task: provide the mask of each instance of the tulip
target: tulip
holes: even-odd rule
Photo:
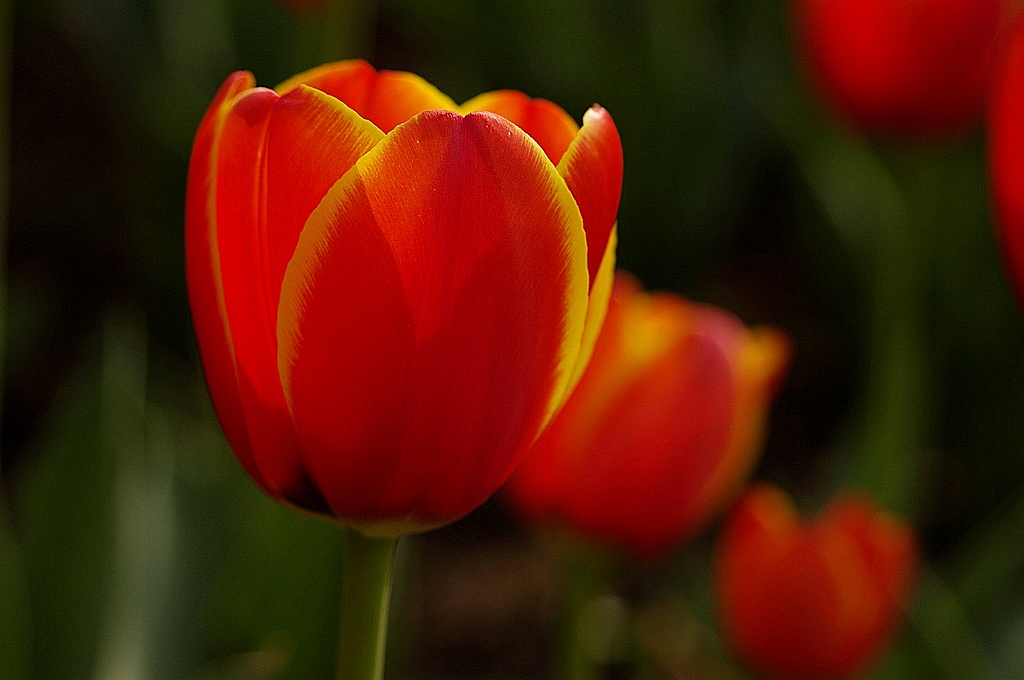
[[[314,68],[273,89],[257,88],[250,73],[236,72],[225,81],[200,125],[190,161],[186,203],[186,272],[193,319],[208,390],[229,444],[249,475],[275,500],[332,518],[348,529],[339,677],[381,677],[395,537],[447,523],[473,510],[498,488],[576,384],[587,362],[606,309],[614,271],[615,222],[622,177],[621,143],[611,117],[597,105],[585,114],[581,128],[556,105],[507,90],[481,95],[460,106],[414,74],[375,70],[360,60]]]
[[[1015,283],[1019,299],[1024,303],[1024,124],[1024,16],[1013,27],[994,82],[989,113],[989,166],[996,217],[1005,256]]]
[[[994,44],[1005,0],[793,0],[795,30],[800,56],[814,84],[840,117],[867,132],[935,138],[959,134],[973,126],[980,117]]]
[[[622,273],[616,279],[606,320],[589,366],[575,392],[505,487],[515,509],[533,521],[558,523],[597,543],[627,551],[642,558],[658,558],[703,527],[751,470],[762,439],[766,410],[788,358],[788,343],[780,332],[768,329],[747,330],[737,319],[723,310],[690,302],[670,293],[644,293],[634,279]]]
[[[186,209],[186,269],[194,326],[210,395],[229,444],[249,475],[277,501],[327,516],[368,536],[395,536],[436,527],[469,513],[499,487],[573,387],[587,362],[610,295],[622,168],[620,139],[610,115],[597,105],[587,111],[581,128],[558,106],[511,91],[489,92],[460,106],[412,73],[377,71],[361,60],[329,64],[299,75],[272,90],[255,86],[251,73],[237,72],[225,81],[198,129],[189,169]]]
[[[728,520],[718,544],[716,572],[717,609],[726,638],[743,661],[762,674],[783,678],[832,678],[853,676],[866,670],[893,633],[911,588],[916,564],[916,542],[912,531],[905,523],[880,511],[871,499],[853,492],[837,496],[814,522],[802,522],[788,496],[776,487],[761,483],[748,490]]]

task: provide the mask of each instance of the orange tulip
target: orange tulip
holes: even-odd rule
[[[506,486],[512,503],[523,515],[535,521],[557,521],[597,542],[625,548],[642,557],[659,557],[704,526],[751,469],[761,441],[767,406],[788,357],[788,343],[779,332],[766,329],[746,330],[735,317],[715,308],[691,303],[669,293],[643,293],[632,278],[620,274],[616,279],[606,321],[589,366],[576,390]]]
[[[868,132],[926,137],[957,135],[979,122],[992,52],[1005,0],[793,0],[796,38],[801,57],[815,85],[840,116]]]
[[[989,114],[989,165],[996,215],[1005,257],[1015,282],[1019,298],[1024,303],[1024,123],[1024,21],[1023,16],[1015,25],[995,79]]]
[[[837,497],[814,522],[802,522],[786,493],[762,483],[749,489],[728,521],[718,546],[716,582],[718,614],[727,639],[744,662],[766,675],[783,678],[824,678],[849,677],[865,670],[894,631],[901,614],[901,606],[911,588],[916,562],[916,543],[912,530],[904,523],[879,511],[873,502],[862,495],[847,494]]]
[[[587,361],[610,294],[622,163],[619,135],[609,114],[595,105],[579,126],[556,105],[507,90],[483,95],[459,106],[419,77],[351,61],[326,65],[293,78],[273,90],[255,87],[250,73],[233,73],[222,86],[197,132],[189,170],[186,223],[186,260],[189,294],[201,359],[214,407],[231,447],[248,473],[276,500],[329,516],[370,536],[394,536],[438,526],[470,512],[498,488],[571,389]]]

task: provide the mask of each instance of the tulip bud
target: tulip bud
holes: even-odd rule
[[[976,124],[980,116],[1004,0],[793,0],[795,31],[799,54],[812,82],[839,117],[869,133],[931,138],[960,134]]]
[[[296,76],[273,90],[255,87],[250,73],[235,73],[223,84],[196,135],[189,171],[186,206],[186,270],[194,325],[211,399],[229,443],[245,469],[269,495],[282,502],[328,516],[369,536],[392,537],[445,524],[473,510],[500,486],[571,390],[585,366],[606,306],[614,269],[615,221],[621,187],[622,159],[619,136],[608,112],[595,105],[579,126],[556,105],[509,91],[486,94],[460,106],[414,74],[375,70],[363,61],[333,63]]]
[[[768,405],[788,358],[788,341],[777,331],[766,329],[747,330],[736,318],[721,310],[693,303],[668,293],[644,293],[630,276],[618,274],[604,327],[595,347],[593,358],[577,389],[506,486],[514,508],[534,522],[558,522],[596,542],[625,549],[646,559],[661,556],[703,527],[748,474],[759,450]]]
[[[916,562],[916,540],[908,525],[879,511],[869,498],[854,493],[837,496],[816,520],[809,522],[802,521],[785,492],[766,484],[758,484],[746,493],[724,527],[717,552],[716,590],[719,619],[726,638],[740,658],[752,668],[768,676],[793,679],[847,677],[866,670],[893,633],[912,585]]]

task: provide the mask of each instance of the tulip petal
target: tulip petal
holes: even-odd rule
[[[788,364],[791,351],[789,337],[774,328],[760,327],[749,330],[729,324],[720,324],[719,339],[727,356],[733,357],[732,373],[734,377],[736,402],[730,439],[713,473],[709,475],[695,505],[711,513],[730,500],[756,464],[763,440],[770,402],[778,388]],[[712,313],[712,308],[704,308],[706,313]]]
[[[870,498],[857,494],[838,495],[815,521],[801,521],[790,499],[776,487],[756,483],[744,497],[723,530],[716,561],[716,589],[722,627],[727,638],[748,664],[766,676],[800,678],[841,677],[859,676],[892,631],[901,613],[900,602],[910,590],[916,559],[916,544],[910,527],[880,512]]]
[[[429,110],[456,110],[456,105],[451,99],[421,77],[411,73],[396,71],[377,71],[363,60],[350,60],[323,65],[292,77],[277,87],[277,91],[283,95],[302,84],[324,92],[340,100],[386,133],[419,113]]]
[[[585,449],[588,453],[573,472],[580,481],[571,487],[580,497],[569,501],[569,507],[582,514],[572,519],[611,540],[629,536],[630,548],[639,555],[653,557],[670,550],[706,520],[707,510],[698,506],[704,484],[720,463],[730,435],[734,414],[734,394],[730,364],[717,341],[705,333],[685,335],[653,357],[649,366],[618,387],[614,397],[591,430],[591,440]],[[615,474],[622,467],[623,452],[633,450],[634,474]],[[620,508],[617,513],[608,513],[607,506]],[[658,523],[649,521],[650,516],[662,518]],[[631,500],[643,495],[644,504]]]
[[[459,110],[464,113],[476,111],[488,111],[499,115],[514,123],[540,145],[552,163],[557,165],[577,134],[579,127],[571,117],[559,106],[547,100],[530,98],[522,92],[511,90],[500,90],[479,95],[464,103]]]
[[[538,146],[508,121],[490,114],[429,111],[399,127],[337,183],[308,221],[284,280],[279,318],[279,365],[302,452],[333,510],[369,534],[390,534],[451,520],[473,509],[500,485],[515,459],[520,456],[560,398],[578,354],[586,309],[587,285],[585,242],[579,212],[566,186]]]
[[[559,173],[563,176],[581,211],[588,243],[588,268],[592,287],[609,250],[614,248],[610,236],[615,224],[620,201],[623,175],[623,161],[621,141],[613,120],[606,110],[595,105],[584,116],[584,124],[558,164]]]
[[[614,225],[608,239],[603,259],[591,286],[582,342],[578,359],[564,396],[565,399],[569,398],[582,377],[591,359],[597,342],[605,321],[616,277],[615,267],[616,263],[617,229]]]
[[[249,72],[235,72],[224,82],[200,124],[193,147],[188,175],[185,224],[186,277],[193,322],[203,370],[213,404],[227,439],[246,471],[265,489],[271,491],[253,459],[241,398],[236,380],[234,350],[225,308],[224,293],[221,283],[219,254],[215,214],[216,148],[221,124],[232,101],[242,92],[254,86],[254,78]]]
[[[237,373],[254,459],[264,478],[282,496],[302,503],[311,496],[296,446],[277,370],[276,322],[281,280],[305,220],[333,183],[383,137],[382,133],[337,100],[311,88],[299,87],[282,97],[268,89],[254,89],[237,100],[223,121],[217,165],[217,232],[225,307],[234,344]]]

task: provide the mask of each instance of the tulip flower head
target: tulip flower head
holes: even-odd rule
[[[793,0],[795,30],[800,56],[814,85],[840,117],[867,132],[919,138],[938,138],[962,133],[979,121],[1004,0]]]
[[[1019,298],[1024,304],[1024,16],[1014,26],[994,82],[989,111],[989,167],[997,221],[1005,257],[1014,280]]]
[[[694,304],[672,294],[643,292],[633,278],[621,273],[616,279],[606,321],[588,368],[575,392],[505,487],[515,508],[531,521],[559,523],[595,542],[617,547],[647,559],[662,556],[703,526],[751,469],[760,445],[767,407],[788,358],[788,343],[780,332],[768,329],[747,330],[735,317],[712,307]]]
[[[916,566],[916,543],[912,530],[902,522],[879,511],[869,498],[851,493],[836,497],[814,522],[802,522],[785,492],[763,483],[748,490],[725,525],[718,548],[716,571],[717,608],[726,639],[746,664],[767,676],[790,679],[851,677],[867,669],[893,633],[910,590]]]
[[[369,536],[396,536],[445,524],[471,511],[496,490],[566,397],[582,372],[604,315],[613,276],[616,215],[621,187],[622,160],[619,136],[608,112],[595,105],[578,125],[556,105],[508,90],[482,95],[460,106],[420,78],[409,73],[377,71],[361,60],[326,65],[292,78],[274,90],[256,87],[250,73],[236,72],[225,81],[198,129],[189,170],[186,213],[186,267],[192,315],[209,392],[228,442],[250,476],[271,496],[284,503],[328,516]]]

